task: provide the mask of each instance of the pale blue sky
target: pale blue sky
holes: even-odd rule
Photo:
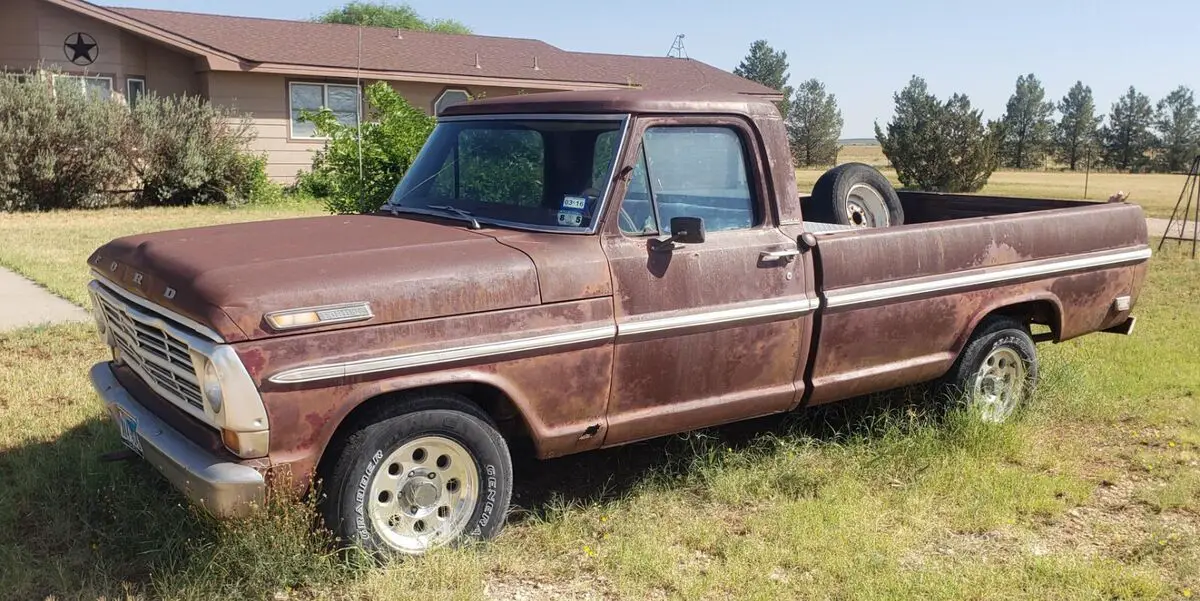
[[[732,71],[754,40],[761,38],[789,54],[792,84],[816,76],[837,96],[845,117],[844,137],[871,137],[873,122],[885,123],[892,114],[892,95],[914,74],[922,75],[939,96],[965,91],[989,118],[999,116],[1019,74],[1033,72],[1043,81],[1049,97],[1059,99],[1078,78],[1093,88],[1101,111],[1107,112],[1112,102],[1131,84],[1156,101],[1177,85],[1200,86],[1200,0],[1007,0],[1003,2],[972,0],[873,0],[806,2],[784,0],[726,1],[607,0],[603,2],[520,0],[410,0],[422,16],[459,19],[481,34],[536,38],[568,50],[654,55],[666,55],[676,33],[684,33],[689,56]],[[308,18],[340,2],[330,0],[116,0],[124,6],[294,19]]]

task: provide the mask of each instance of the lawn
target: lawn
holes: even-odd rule
[[[1037,171],[1000,170],[994,173],[981,194],[1003,196],[1056,198],[1077,200],[1084,199],[1103,201],[1116,192],[1121,191],[1128,193],[1130,201],[1141,205],[1150,216],[1170,218],[1186,179],[1184,175],[1158,174],[1092,173],[1089,178],[1085,173],[1053,170]],[[899,183],[879,145],[845,146],[839,157],[839,163],[861,162],[880,168],[897,187]],[[798,185],[802,191],[810,190],[825,169],[802,169],[797,171]],[[1087,178],[1087,194],[1085,198],[1085,178]]]
[[[144,232],[214,225],[228,223],[326,214],[322,203],[311,199],[296,199],[274,205],[231,208],[214,206],[135,209],[120,208],[85,211],[66,211],[32,214],[0,214],[0,265],[37,281],[56,294],[83,306],[88,306],[86,287],[88,276],[86,260],[95,249],[115,238]]]
[[[958,413],[940,414],[910,390],[819,410],[546,462],[517,458],[513,523],[496,542],[375,568],[339,558],[310,527],[311,512],[302,504],[278,503],[251,520],[218,524],[196,513],[145,464],[100,462],[100,454],[120,447],[115,428],[105,420],[86,381],[86,369],[107,354],[88,326],[37,327],[0,336],[0,598],[314,599],[899,599],[1181,599],[1200,595],[1200,368],[1200,264],[1169,251],[1155,257],[1134,337],[1100,335],[1041,349],[1044,378],[1037,400],[1013,423],[984,428]],[[104,239],[135,231],[318,212],[308,206],[269,210],[187,209],[46,214],[0,217],[0,263],[32,275],[67,298],[82,299],[83,258]]]

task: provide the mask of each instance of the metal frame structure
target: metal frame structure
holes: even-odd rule
[[[1158,247],[1159,252],[1167,240],[1174,240],[1181,244],[1188,241],[1192,242],[1191,258],[1195,259],[1197,255],[1197,247],[1200,240],[1200,154],[1193,161],[1179,198]],[[1178,236],[1172,235],[1172,229],[1178,221]],[[1189,237],[1187,231],[1189,223],[1189,213],[1191,218],[1191,232]]]

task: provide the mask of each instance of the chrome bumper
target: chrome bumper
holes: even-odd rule
[[[90,378],[111,416],[115,419],[116,406],[137,420],[135,435],[139,439],[143,457],[191,500],[219,517],[243,516],[254,504],[261,506],[265,498],[265,480],[262,474],[250,467],[222,459],[196,445],[144,407],[116,379],[108,362],[95,364],[90,372]]]

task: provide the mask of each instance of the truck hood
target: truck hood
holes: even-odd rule
[[[536,270],[529,257],[485,234],[428,220],[378,215],[305,218],[257,222],[161,232],[117,239],[95,251],[89,262],[93,270],[108,283],[212,328],[229,342],[280,336],[264,320],[264,315],[274,311],[367,301],[374,316],[369,321],[310,328],[306,332],[431,318],[536,305],[541,301]]]

